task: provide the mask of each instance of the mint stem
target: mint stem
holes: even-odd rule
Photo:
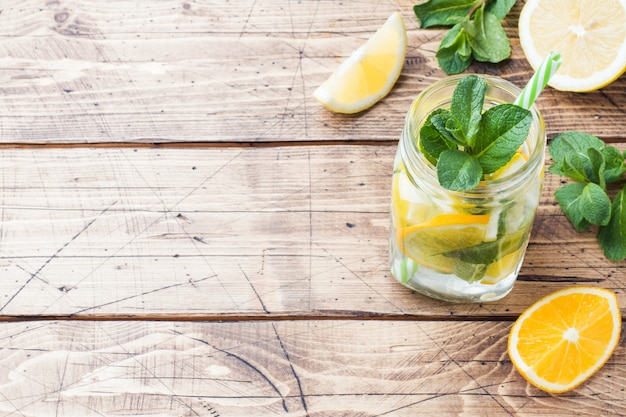
[[[470,18],[471,19],[475,12],[486,3],[486,0],[480,0],[471,8],[467,15],[469,19]]]

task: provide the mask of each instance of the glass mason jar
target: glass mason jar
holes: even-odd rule
[[[439,185],[435,166],[428,161],[418,145],[420,129],[429,114],[438,108],[449,108],[453,92],[462,75],[456,75],[437,81],[418,96],[409,109],[399,143],[393,169],[390,238],[390,258],[392,275],[402,284],[418,292],[434,298],[452,302],[482,302],[499,300],[512,290],[522,264],[543,184],[546,137],[543,119],[535,105],[530,109],[533,119],[527,139],[507,165],[484,178],[477,187],[465,192],[448,190]],[[513,103],[522,90],[500,78],[480,75],[487,83],[484,109],[503,103]]]

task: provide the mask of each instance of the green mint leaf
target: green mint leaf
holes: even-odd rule
[[[491,108],[483,114],[481,125],[481,133],[477,136],[472,153],[477,156],[481,167],[484,174],[490,174],[506,164],[513,156],[527,137],[532,123],[532,114],[527,110],[513,104],[502,104]]]
[[[483,242],[477,245],[466,248],[450,251],[443,253],[444,256],[460,260],[465,263],[482,264],[488,265],[517,250],[525,243],[530,232],[530,228],[525,228],[493,241],[487,242]]]
[[[582,158],[576,152],[566,156],[564,161],[560,164],[553,167],[549,171],[555,174],[560,173],[565,176],[580,182],[584,182],[588,180],[587,173],[590,170],[585,169],[585,165],[589,167],[591,165],[588,157]],[[584,164],[586,160],[587,164]]]
[[[511,54],[511,46],[505,31],[497,17],[491,13],[487,12],[483,12],[484,6],[475,12],[473,22],[476,29],[476,34],[468,39],[468,41],[473,51],[473,58],[482,62],[498,63],[508,58]]]
[[[600,225],[598,241],[607,259],[618,261],[626,258],[626,187],[619,192],[612,203],[606,192],[606,184],[620,180],[626,171],[625,159],[626,155],[613,146],[608,146],[600,139],[590,134],[578,132],[565,132],[554,138],[548,148],[554,164],[549,168],[550,172],[569,177],[579,182],[567,185],[557,190],[554,194],[565,215],[579,232],[586,230],[592,224]]]
[[[517,0],[488,0],[487,2],[486,11],[493,13],[499,20],[504,19],[514,5]]]
[[[464,133],[459,122],[453,116],[450,111],[443,111],[433,115],[430,119],[432,124],[446,140],[464,147],[466,142]]]
[[[458,23],[448,32],[442,40],[436,55],[440,68],[449,75],[461,73],[468,68],[472,61],[472,50],[468,40],[468,35],[463,28],[462,24]]]
[[[589,180],[593,183],[597,184],[602,190],[606,190],[605,171],[606,163],[604,158],[604,154],[600,151],[594,148],[590,148],[587,150],[590,163],[590,170],[588,174]]]
[[[550,143],[548,148],[550,155],[555,163],[549,167],[549,171],[554,174],[568,177],[581,182],[588,180],[585,166],[585,161],[587,161],[587,165],[590,166],[587,149],[598,146],[603,147],[604,143],[598,144],[595,140],[600,140],[590,135],[577,132],[566,132],[555,137]]]
[[[590,225],[589,221],[584,217],[582,208],[581,207],[581,196],[586,185],[582,183],[571,183],[556,190],[554,194],[557,201],[567,218],[578,232],[582,232],[588,229]]]
[[[460,124],[465,138],[465,144],[468,146],[473,146],[477,132],[479,131],[482,117],[482,112],[487,84],[483,79],[474,75],[470,75],[460,80],[455,89],[452,98],[450,112]]]
[[[436,165],[438,178],[440,185],[449,190],[462,191],[466,191],[476,187],[482,178],[483,173],[477,158],[476,157],[458,149],[450,149],[441,153]]]
[[[610,199],[604,190],[598,185],[594,183],[587,183],[583,189],[580,198],[580,206],[581,213],[586,220],[595,225],[599,225],[603,226],[609,223],[611,212],[611,203]]]
[[[477,0],[430,0],[414,6],[414,12],[419,22],[421,28],[427,28],[433,26],[450,26],[455,24],[467,16],[477,2]]]
[[[578,132],[567,132],[559,135],[552,140],[549,146],[549,152],[555,163],[548,170],[553,173],[569,177],[577,181],[589,181],[594,182],[604,188],[606,183],[618,180],[625,171],[624,161],[617,149],[612,150],[600,139],[590,134]]]
[[[624,160],[624,156],[616,147],[612,146],[608,146],[601,150],[605,161],[604,178],[606,183],[610,183],[615,182],[621,179],[624,173],[626,173],[626,165]]]
[[[471,19],[467,18],[460,22],[460,23],[463,29],[467,35],[469,40],[474,37],[478,35],[479,28],[478,30],[474,24],[474,20],[469,20]]]
[[[626,186],[617,194],[612,204],[611,210],[612,214],[609,223],[605,226],[601,227],[598,236],[598,240],[605,255],[608,259],[615,261],[620,261],[626,258]]]
[[[452,27],[442,41],[436,54],[439,65],[448,75],[461,73],[466,70],[474,59],[487,62],[500,62],[510,56],[510,44],[500,21],[507,15],[515,3],[515,0],[428,0],[423,3],[415,5],[413,9],[421,28],[440,26]]]
[[[588,159],[587,153],[587,149],[594,148],[601,151],[605,146],[604,142],[598,138],[590,134],[573,131],[562,133],[551,140],[549,147],[549,152],[552,158],[555,162],[560,163],[572,154],[575,153],[584,160]]]
[[[470,283],[475,282],[481,280],[484,276],[488,268],[489,264],[480,264],[473,262],[466,262],[460,259],[456,259],[453,265],[453,273],[460,278]]]
[[[458,276],[470,282],[475,281],[483,277],[490,264],[519,249],[521,245],[526,243],[530,228],[525,228],[494,241],[481,243],[477,245],[470,247],[443,253],[444,256],[454,258],[454,263],[453,272]]]
[[[494,240],[496,241],[484,242],[477,245],[461,249],[443,253],[444,256],[455,258],[467,263],[482,264],[489,264],[497,260],[501,242],[500,240]]]
[[[440,113],[445,113],[449,111],[442,109],[438,109],[429,115],[426,121],[422,126],[419,133],[419,145],[420,149],[430,163],[436,165],[439,155],[444,151],[450,149],[456,149],[458,145],[447,140],[432,123],[432,118]]]

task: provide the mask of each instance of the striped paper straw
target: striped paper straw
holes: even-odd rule
[[[391,269],[392,273],[397,280],[403,283],[407,283],[417,271],[419,265],[410,259],[403,257],[402,260],[395,259]]]
[[[514,104],[526,109],[530,109],[535,100],[545,87],[550,79],[558,69],[562,62],[561,54],[551,51],[545,60],[541,64],[522,91]]]

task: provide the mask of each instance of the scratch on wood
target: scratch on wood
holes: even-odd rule
[[[288,362],[293,376],[296,381],[298,389],[298,394],[307,417],[309,416],[306,400],[303,392],[301,382],[297,373],[290,358],[289,354],[283,343],[281,338],[276,328],[274,323],[272,323],[272,327],[276,336],[278,342]]]
[[[205,239],[199,236],[193,236],[193,240],[197,241],[204,244],[209,244],[204,240]]]
[[[244,25],[239,35],[240,40],[241,39],[245,33],[246,31],[247,26],[252,15],[252,14],[257,2],[255,0],[251,7],[247,16],[244,22]]]
[[[66,242],[41,265],[15,293],[7,300],[5,304],[0,307],[0,311],[3,311],[35,278],[40,279],[39,275],[43,269],[62,253],[66,248],[88,229],[117,202],[113,202],[110,206],[103,210],[95,217],[90,221],[79,231]],[[47,283],[44,279],[43,281]]]
[[[191,223],[191,221],[188,217],[181,213],[178,213],[175,217],[178,219],[187,223]]]
[[[205,409],[209,412],[212,417],[220,417],[219,412],[215,409],[214,409],[212,405],[207,402],[203,400],[201,400],[201,404],[202,404],[204,409]]]
[[[374,292],[379,298],[386,301],[390,305],[400,311],[403,311],[403,309],[392,301],[387,297],[382,294],[369,283],[363,277],[356,273],[345,263],[339,258],[333,255],[324,247],[317,245],[322,251],[332,257],[335,261],[337,263],[347,270],[353,276],[360,281],[368,288]]]
[[[263,301],[261,297],[245,272],[239,263],[238,265],[237,265],[242,273],[246,279],[249,285],[256,296],[264,312],[268,314],[270,313]]]
[[[77,315],[83,313],[87,311],[94,310],[111,305],[130,300],[130,299],[139,298],[151,294],[190,284],[195,287],[196,283],[200,282],[216,277],[216,274],[195,280],[189,280],[185,282],[174,284],[168,286],[157,288],[152,290],[137,294],[133,294],[133,295],[105,303],[75,311],[72,315]]]
[[[506,407],[506,405],[503,405],[487,388],[473,377],[464,367],[460,362],[451,355],[448,352],[444,347],[444,344],[432,337],[428,332],[423,329],[421,325],[417,325],[421,331],[448,359],[458,367],[460,371],[464,373],[470,380],[476,383],[477,389],[486,394],[490,398],[508,415],[513,415]]]
[[[257,367],[250,362],[243,358],[235,354],[224,349],[219,348],[211,344],[207,341],[199,338],[189,336],[177,330],[173,329],[171,331],[175,334],[203,344],[236,360],[240,362],[257,374],[271,387],[273,391],[277,393],[281,400],[284,411],[288,413],[288,410],[285,398],[278,388],[267,375],[263,372]]]

